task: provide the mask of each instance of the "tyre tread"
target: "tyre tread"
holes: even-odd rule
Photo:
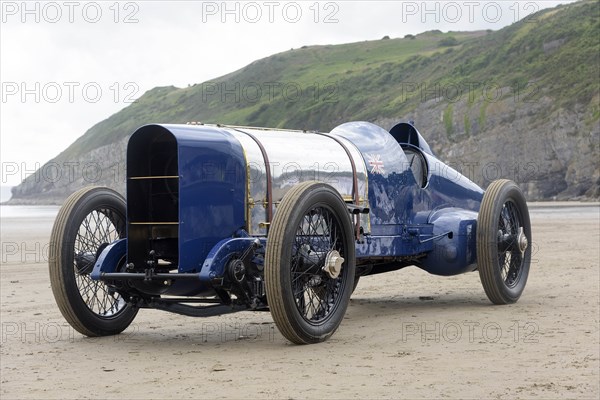
[[[67,268],[73,267],[63,265],[64,252],[66,251],[63,241],[68,232],[72,228],[69,224],[69,220],[75,216],[82,201],[92,197],[95,192],[101,193],[104,192],[114,196],[125,206],[125,201],[123,197],[113,190],[103,187],[89,186],[81,189],[75,192],[69,196],[59,211],[52,229],[51,233],[49,253],[49,275],[52,291],[59,309],[63,316],[72,327],[82,334],[91,337],[104,336],[119,333],[125,328],[121,329],[122,325],[113,329],[106,329],[96,326],[91,328],[78,314],[73,303],[69,297],[68,278],[65,274]],[[136,311],[131,316],[131,320],[125,323],[125,327],[134,319]]]
[[[267,247],[265,257],[265,276],[267,299],[273,318],[282,335],[294,344],[306,344],[324,341],[333,334],[336,328],[319,337],[303,332],[299,322],[290,315],[291,310],[286,310],[286,301],[280,294],[286,290],[282,285],[282,270],[281,261],[284,244],[283,239],[289,222],[301,201],[303,197],[311,195],[311,188],[317,188],[320,184],[339,197],[337,191],[324,183],[315,181],[307,181],[295,186],[287,192],[279,206],[270,226],[269,235],[272,240],[267,242]],[[347,294],[348,301],[351,293]],[[352,268],[352,277],[354,272]]]
[[[280,331],[287,339],[296,344],[304,344],[308,343],[296,333],[292,326],[292,322],[286,312],[283,302],[279,295],[281,288],[276,285],[281,285],[281,275],[280,260],[282,248],[282,240],[277,240],[268,244],[265,256],[265,265],[278,266],[277,268],[265,268],[265,279],[273,285],[266,284],[266,290],[269,307],[277,326]],[[312,180],[300,184],[292,188],[286,195],[280,204],[270,227],[269,236],[279,238],[283,237],[288,221],[298,201],[307,188],[315,184]]]
[[[492,303],[500,305],[514,303],[519,297],[514,298],[503,292],[503,281],[498,268],[496,264],[497,254],[495,254],[493,243],[496,243],[497,231],[497,220],[493,220],[499,217],[496,208],[501,197],[513,189],[520,190],[514,182],[506,179],[501,179],[492,182],[484,194],[479,213],[477,225],[477,255],[478,271],[482,285],[487,296]]]

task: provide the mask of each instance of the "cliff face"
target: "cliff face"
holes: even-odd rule
[[[585,123],[590,114],[582,106],[575,110],[557,109],[545,118],[539,118],[551,105],[552,99],[542,98],[534,102],[520,102],[510,97],[497,102],[471,106],[466,102],[457,102],[452,105],[428,103],[417,108],[413,114],[417,127],[440,159],[485,188],[494,179],[507,178],[517,182],[529,200],[587,200],[600,198],[600,161],[599,157],[600,123]],[[396,122],[389,119],[376,121],[385,128],[390,128]]]
[[[72,193],[85,186],[107,186],[117,190],[125,195],[125,183],[126,177],[125,160],[127,137],[118,141],[94,149],[76,157],[65,158],[60,156],[46,164],[33,175],[24,180],[22,184],[12,189],[12,197],[8,204],[28,204],[32,205],[45,204],[51,204],[60,205]]]
[[[600,195],[600,174],[598,152],[598,144],[600,140],[600,123],[585,124],[586,113],[569,110],[556,110],[549,118],[539,119],[540,110],[549,107],[550,99],[542,99],[538,102],[522,104],[510,99],[488,104],[483,118],[480,109],[463,102],[455,103],[449,112],[447,104],[431,102],[418,107],[413,114],[417,127],[440,159],[485,188],[493,179],[506,178],[511,179],[518,183],[529,200],[572,200],[598,199]],[[13,190],[13,204],[61,204],[69,194],[84,186],[91,185],[109,186],[125,194],[125,170],[126,137],[114,143],[99,147],[74,159],[55,159]],[[390,129],[397,121],[389,117],[373,121],[386,129]],[[452,123],[448,123],[448,115],[452,115]],[[451,125],[451,136],[446,131]]]
[[[160,87],[147,92],[135,103],[94,126],[62,153],[14,189],[11,204],[60,204],[70,193],[85,185],[105,185],[124,191],[126,139],[137,127],[150,123],[183,123],[187,121],[328,131],[344,122],[359,120],[372,121],[388,129],[400,120],[412,120],[440,158],[485,188],[492,179],[511,178],[523,188],[529,200],[597,199],[600,195],[600,39],[600,1],[579,2],[543,11],[497,32],[429,32],[405,38],[355,43],[335,46],[307,46],[256,61],[240,70],[214,80],[186,88]]]

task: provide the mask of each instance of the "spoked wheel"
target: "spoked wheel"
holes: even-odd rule
[[[528,208],[524,197],[520,189],[514,182],[507,180],[496,180],[490,185],[484,195],[478,218],[477,229],[477,260],[481,282],[488,297],[494,304],[505,304],[517,302],[525,287],[530,267],[532,235]]]
[[[67,321],[79,332],[88,336],[102,336],[120,333],[129,326],[138,311],[128,304],[120,294],[111,289],[103,282],[92,280],[90,275],[96,260],[104,248],[114,241],[126,236],[126,211],[124,198],[111,189],[98,187],[80,189],[69,197],[59,212],[52,231],[49,258],[50,281],[54,296],[61,312]]]
[[[323,183],[315,182],[305,182],[295,187],[288,192],[278,207],[270,228],[265,258],[265,280],[268,303],[274,320],[282,334],[290,341],[297,344],[317,343],[325,340],[331,336],[339,326],[346,311],[353,288],[355,272],[355,251],[352,233],[352,226],[346,205],[335,189]]]

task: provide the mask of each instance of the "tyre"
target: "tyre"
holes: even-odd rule
[[[355,252],[352,223],[345,203],[335,189],[323,183],[315,182],[305,182],[293,188],[286,194],[278,207],[270,228],[265,257],[265,279],[267,298],[271,313],[278,328],[289,341],[298,344],[320,343],[330,337],[340,325],[346,311],[353,288],[355,273]]]
[[[356,289],[358,285],[360,278],[360,276],[355,276],[353,286],[352,292],[353,294]]]
[[[111,289],[103,282],[92,280],[90,276],[97,257],[106,246],[117,239],[124,238],[126,234],[126,207],[124,198],[111,189],[98,187],[89,187],[77,191],[68,198],[58,213],[51,235],[51,245],[49,249],[49,268],[51,287],[61,313],[73,328],[87,336],[101,336],[118,334],[128,327],[137,314],[137,309],[128,304],[120,294]]]
[[[487,296],[495,304],[507,304],[516,302],[520,297],[525,287],[530,267],[532,235],[529,215],[526,201],[520,189],[514,182],[507,180],[498,180],[491,183],[484,195],[477,221],[477,261],[480,278]]]

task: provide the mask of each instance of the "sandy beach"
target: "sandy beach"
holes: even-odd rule
[[[414,268],[362,279],[351,301],[345,320],[331,339],[319,345],[297,346],[289,343],[278,333],[269,312],[248,312],[198,319],[142,309],[133,324],[120,336],[86,339],[67,325],[54,302],[48,278],[47,249],[56,208],[2,208],[2,264],[0,268],[1,337],[0,342],[0,395],[1,399],[126,398],[296,398],[300,399],[435,398],[533,398],[538,399],[573,398],[598,399],[600,395],[600,260],[600,208],[598,204],[562,203],[530,204],[533,228],[533,261],[527,287],[518,303],[507,306],[493,306],[486,297],[476,272],[455,277],[436,277]]]

